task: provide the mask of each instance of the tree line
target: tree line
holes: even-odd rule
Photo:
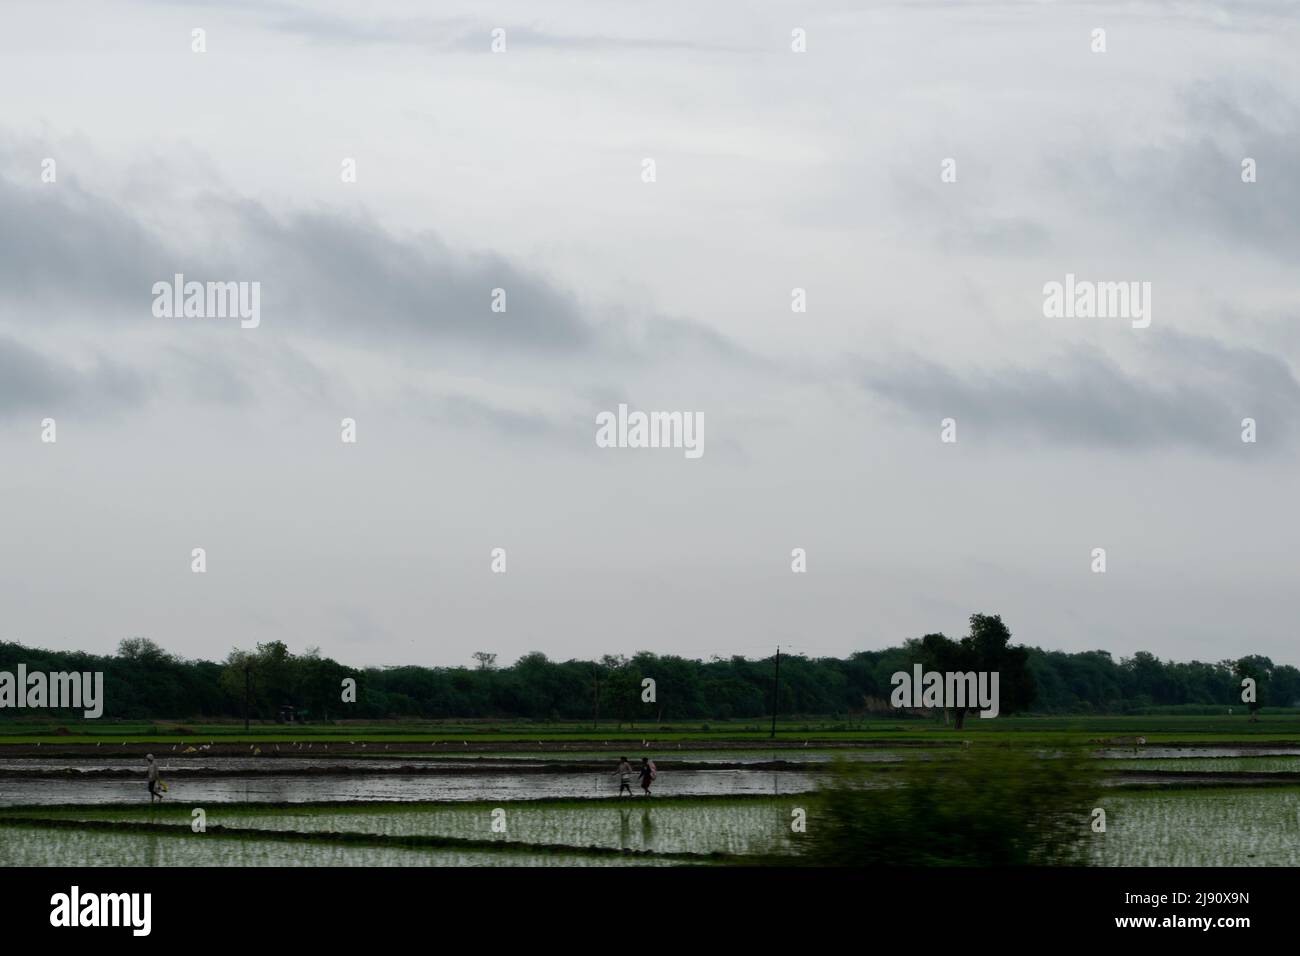
[[[102,671],[105,675],[105,718],[138,719],[281,719],[289,706],[296,718],[313,721],[392,718],[650,722],[763,718],[772,712],[775,658],[717,657],[705,660],[643,652],[630,657],[607,655],[595,660],[556,661],[537,651],[501,667],[490,652],[475,653],[473,666],[351,668],[310,649],[295,654],[280,640],[231,651],[224,661],[189,660],[168,653],[152,641],[138,637],[123,640],[114,656],[36,649],[0,641],[0,671],[14,672],[20,662],[32,671]],[[1002,713],[1117,714],[1159,707],[1258,708],[1300,706],[1300,670],[1259,655],[1215,662],[1167,662],[1144,650],[1118,660],[1105,650],[1071,653],[1011,644],[1009,631],[998,616],[972,615],[970,634],[957,640],[935,633],[887,649],[858,651],[843,659],[781,654],[777,704],[779,714],[848,718],[899,713],[890,706],[891,676],[921,663],[927,670],[998,670],[1001,674]],[[1255,703],[1242,704],[1242,680],[1255,681]],[[356,702],[342,702],[344,680],[356,681]],[[654,680],[653,701],[646,701],[645,678]]]

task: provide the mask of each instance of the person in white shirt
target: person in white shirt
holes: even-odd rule
[[[620,783],[619,796],[621,797],[625,791],[629,797],[633,796],[630,784],[633,773],[633,769],[626,757],[621,757],[618,768],[615,772],[620,778]]]

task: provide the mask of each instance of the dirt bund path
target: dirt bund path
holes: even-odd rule
[[[769,751],[792,755],[802,749],[857,751],[861,750],[926,749],[959,747],[961,741],[854,741],[806,739],[777,741],[735,740],[646,741],[641,742],[592,740],[476,741],[317,741],[306,738],[296,743],[223,742],[218,738],[188,738],[174,742],[134,742],[129,739],[120,744],[77,743],[74,739],[55,737],[40,743],[0,743],[0,757],[108,757],[143,756],[149,752],[160,758],[211,757],[261,757],[378,756],[439,755],[485,753],[498,754],[543,754],[561,756],[567,751],[577,753],[601,752],[632,759],[648,755],[657,761],[676,751]]]
[[[245,778],[267,775],[286,777],[460,776],[596,773],[612,774],[610,762],[576,761],[571,762],[535,761],[526,764],[504,760],[482,760],[467,759],[454,764],[403,763],[397,766],[293,766],[297,762],[291,758],[282,760],[269,759],[256,767],[224,768],[205,767],[200,760],[190,767],[176,767],[169,758],[165,772],[169,779],[190,778]],[[782,760],[754,762],[709,762],[656,760],[656,766],[660,772],[734,770],[769,772],[813,772],[830,769],[826,762],[798,762]],[[44,768],[40,769],[0,768],[0,779],[145,779],[146,769],[142,768]]]

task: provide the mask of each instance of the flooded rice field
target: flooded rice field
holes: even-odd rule
[[[1155,760],[1209,758],[1214,759],[1236,758],[1251,759],[1258,757],[1300,757],[1300,747],[1260,747],[1245,748],[1230,745],[1218,746],[1197,746],[1181,747],[1151,746],[1099,749],[1094,755],[1102,759],[1132,759]]]
[[[1094,866],[1300,866],[1300,788],[1151,791],[1107,795],[1102,805],[1107,813],[1107,832],[1089,841]]]
[[[1221,773],[1249,773],[1254,774],[1277,773],[1300,773],[1300,756],[1252,756],[1246,757],[1161,757],[1134,759],[1117,759],[1107,765],[1116,769],[1130,770],[1163,771],[1206,774]]]
[[[795,797],[741,797],[694,801],[641,799],[529,803],[306,807],[216,806],[208,810],[209,833],[191,834],[189,808],[90,807],[16,811],[0,828],[0,865],[143,865],[160,866],[351,865],[581,865],[706,862],[700,854],[789,854],[797,837],[789,834],[790,811],[804,802]],[[1300,788],[1112,792],[1103,799],[1108,831],[1087,837],[1088,861],[1098,866],[1300,866]],[[404,841],[435,841],[442,839],[469,844],[461,847],[404,845]],[[19,817],[50,817],[27,826]],[[816,808],[809,810],[808,826],[817,826]]]
[[[160,777],[170,785],[166,799],[194,804],[235,802],[412,801],[518,800],[570,797],[617,797],[618,783],[613,775],[584,772],[515,773],[507,769],[483,773],[283,776],[268,771],[233,777],[170,777],[164,767]],[[143,774],[137,779],[100,779],[89,776],[53,779],[38,777],[0,777],[0,806],[148,802]],[[815,773],[731,770],[694,770],[660,774],[653,791],[667,796],[697,796],[727,794],[770,795],[806,792],[816,787]]]
[[[625,857],[570,853],[355,846],[343,843],[313,842],[284,843],[242,839],[196,840],[182,834],[89,831],[7,827],[0,831],[0,867],[38,866],[243,867],[274,866],[317,867],[382,866],[386,867],[551,866],[671,865],[675,861],[651,857]]]
[[[439,802],[615,797],[619,788],[608,753],[576,749],[535,754],[512,752],[434,755],[421,753],[251,756],[161,754],[158,763],[170,800],[192,803]],[[653,792],[667,796],[784,795],[813,791],[837,758],[887,769],[910,756],[903,751],[880,749],[854,751],[787,747],[672,751],[656,757],[660,770]],[[146,801],[144,760],[132,755],[75,756],[0,756],[0,806],[129,803]],[[1245,749],[1230,747],[1110,748],[1094,752],[1112,774],[1107,785],[1174,785],[1191,781],[1246,785],[1263,775],[1300,773],[1300,748]],[[953,753],[950,748],[918,753],[914,748],[909,755],[918,759],[941,759]]]
[[[941,760],[954,749],[736,748],[678,749],[652,754],[660,769],[650,797],[621,798],[610,753],[576,747],[532,753],[518,750],[315,754],[159,754],[160,777],[170,785],[163,805],[150,808],[140,756],[28,754],[0,756],[0,865],[303,866],[673,865],[792,852],[791,810],[815,805],[814,791],[832,775],[834,759],[877,765],[883,787],[906,756]],[[1101,866],[1300,866],[1300,782],[1300,748],[1187,747],[1108,747],[1093,752],[1105,767],[1107,830],[1088,842],[1089,860]],[[203,808],[212,831],[199,835],[190,833],[191,808]]]
[[[206,818],[207,826],[277,833],[369,835],[396,839],[416,837],[590,850],[596,849],[696,856],[702,854],[748,854],[789,851],[791,809],[807,803],[794,796],[785,798],[751,797],[677,801],[633,798],[611,801],[552,802],[544,801],[505,803],[495,808],[490,802],[461,805],[328,806],[260,808],[248,805],[209,808]],[[63,808],[52,814],[59,819],[170,826],[189,831],[191,821],[189,808]]]

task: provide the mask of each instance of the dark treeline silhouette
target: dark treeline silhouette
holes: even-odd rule
[[[397,667],[354,669],[322,656],[315,648],[295,655],[281,641],[261,644],[251,651],[234,650],[223,663],[176,658],[145,638],[123,640],[115,657],[37,649],[0,641],[0,671],[14,672],[20,662],[31,671],[102,671],[105,675],[104,718],[141,719],[243,718],[247,688],[249,717],[255,720],[276,720],[288,704],[299,718],[313,721],[378,718],[576,720],[631,723],[758,718],[771,713],[774,659],[714,658],[706,661],[647,653],[590,660],[553,661],[536,651],[507,666],[496,666],[494,654],[478,652],[475,667]],[[778,709],[780,714],[837,717],[897,715],[889,703],[892,674],[922,663],[928,669],[998,668],[1003,675],[1003,713],[1116,714],[1160,707],[1248,708],[1242,705],[1242,679],[1255,680],[1257,703],[1249,708],[1300,706],[1300,670],[1256,655],[1218,663],[1162,661],[1146,651],[1117,661],[1106,650],[1071,653],[1012,645],[999,617],[973,615],[971,635],[956,642],[934,634],[887,649],[859,651],[844,659],[781,655]],[[357,681],[356,703],[343,703],[340,692],[346,677]],[[644,677],[654,679],[654,703],[642,701]],[[37,716],[33,711],[2,710],[0,716]]]

